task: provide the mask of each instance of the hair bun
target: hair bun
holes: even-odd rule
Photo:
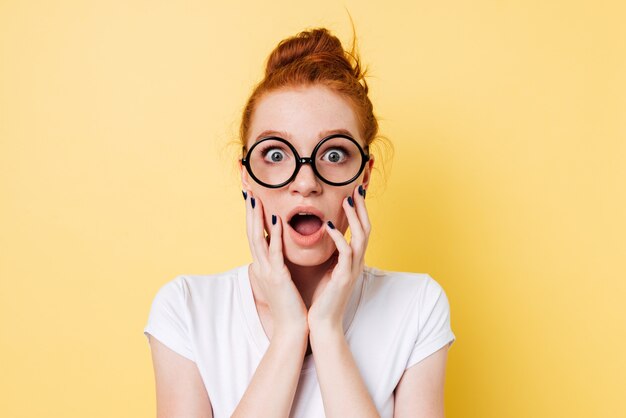
[[[312,86],[319,86],[327,88],[346,99],[355,113],[359,126],[359,133],[367,146],[372,142],[378,133],[378,123],[373,111],[373,106],[368,96],[368,86],[365,79],[366,71],[361,65],[356,45],[356,35],[353,28],[353,38],[350,50],[344,50],[341,41],[324,28],[317,28],[304,31],[280,41],[268,57],[265,69],[265,77],[256,85],[243,110],[240,128],[240,137],[242,141],[242,150],[245,150],[249,140],[252,115],[262,97],[269,92],[291,87]]]
[[[344,70],[354,75],[354,69],[347,58],[341,43],[338,38],[330,34],[328,30],[323,28],[319,28],[301,32],[294,36],[281,41],[268,58],[265,74],[267,79],[275,72],[285,67],[297,62],[307,61],[312,62],[327,62],[333,66],[339,65]]]

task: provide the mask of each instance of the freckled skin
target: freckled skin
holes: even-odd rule
[[[356,116],[348,102],[341,96],[329,89],[322,86],[286,88],[271,92],[263,96],[257,104],[251,119],[249,138],[246,138],[247,150],[251,147],[258,135],[267,130],[280,131],[286,134],[285,139],[292,143],[301,156],[311,156],[313,149],[328,131],[342,129],[349,131],[354,139],[364,148],[365,142],[360,133]],[[348,227],[348,222],[342,206],[343,200],[352,193],[356,186],[369,182],[371,170],[374,162],[373,157],[366,165],[364,170],[354,182],[344,186],[330,186],[316,177],[310,165],[304,165],[291,183],[279,189],[266,188],[258,184],[248,175],[247,170],[242,169],[242,186],[263,202],[264,208],[265,230],[270,231],[272,213],[278,215],[283,226],[283,253],[286,260],[298,266],[318,266],[327,261],[336,250],[334,242],[325,231],[320,242],[311,247],[301,247],[292,241],[288,232],[287,218],[290,211],[298,205],[307,205],[314,206],[325,214],[326,220],[331,220],[337,229],[345,233]]]

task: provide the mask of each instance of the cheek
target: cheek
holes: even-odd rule
[[[346,229],[348,228],[349,224],[345,210],[343,206],[345,198],[345,196],[341,196],[339,199],[338,206],[336,211],[335,220],[333,220],[340,230],[345,233]]]
[[[267,223],[271,225],[271,218],[273,214],[280,214],[277,211],[280,206],[276,204],[276,203],[273,199],[269,198],[266,197],[263,201],[263,205],[264,217]]]
[[[266,226],[271,225],[271,216],[276,213],[276,209],[280,206],[276,202],[275,197],[268,193],[264,190],[259,188],[253,188],[252,193],[256,200],[262,202],[263,210],[263,218],[264,216]]]

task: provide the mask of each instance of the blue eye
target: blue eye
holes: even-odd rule
[[[347,159],[349,155],[346,151],[340,148],[334,148],[327,151],[323,154],[322,159],[328,159],[326,160],[332,163],[340,163]]]
[[[261,150],[261,154],[266,161],[273,163],[279,163],[283,161],[288,157],[284,150],[271,146],[266,148]]]

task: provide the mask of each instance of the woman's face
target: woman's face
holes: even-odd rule
[[[261,200],[264,208],[264,222],[266,231],[270,230],[272,213],[277,215],[282,223],[283,256],[292,263],[303,266],[317,266],[327,261],[336,249],[334,242],[328,235],[323,224],[330,219],[343,234],[347,230],[348,222],[342,204],[346,197],[353,194],[354,189],[360,184],[366,189],[374,161],[372,156],[360,176],[352,183],[342,186],[331,186],[316,177],[310,164],[303,165],[292,182],[280,188],[273,189],[262,186],[252,179],[245,168],[241,167],[242,183],[244,190],[249,190],[255,198]],[[316,145],[324,138],[339,131],[353,137],[363,149],[365,145],[359,131],[356,115],[347,101],[335,92],[323,86],[311,86],[311,87],[287,88],[265,94],[257,104],[251,119],[249,136],[246,140],[247,150],[256,142],[268,136],[277,136],[285,139],[291,143],[301,157],[310,157]],[[291,215],[298,206],[313,208],[322,216],[321,233],[308,235],[297,234],[289,223]],[[319,239],[310,239],[319,235]]]

